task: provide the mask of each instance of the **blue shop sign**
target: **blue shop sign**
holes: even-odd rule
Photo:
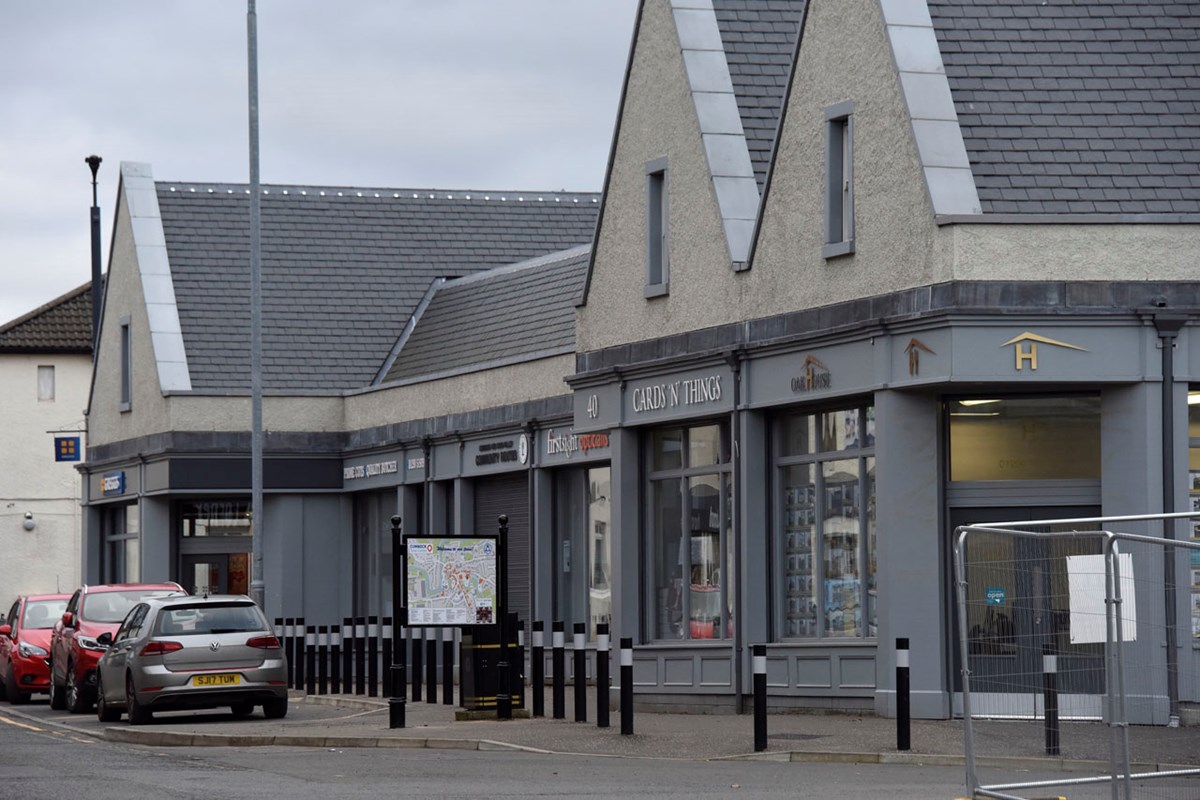
[[[989,587],[986,589],[985,600],[986,605],[1004,605],[1006,600],[1006,591],[1005,587]]]
[[[125,471],[119,471],[103,475],[101,481],[101,490],[103,495],[117,495],[124,494],[125,490]]]
[[[55,438],[55,460],[58,462],[72,462],[81,460],[80,436],[59,436]]]

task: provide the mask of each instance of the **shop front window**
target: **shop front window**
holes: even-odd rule
[[[611,490],[609,466],[556,470],[554,478],[555,525],[554,618],[564,621],[569,631],[574,623],[586,621],[588,636],[594,642],[598,624],[611,624],[611,550],[609,538],[611,515],[609,502]]]
[[[140,580],[140,551],[138,506],[130,504],[118,506],[106,507],[102,513],[102,527],[104,538],[104,550],[102,570],[103,582],[114,583],[136,582]]]
[[[234,499],[232,500],[210,500],[181,503],[180,508],[182,523],[182,534],[185,538],[198,537],[251,536],[250,504],[247,500]]]
[[[1200,512],[1200,388],[1192,387],[1188,393],[1189,461],[1189,475],[1188,486],[1190,494],[1190,510]],[[1190,591],[1190,629],[1194,646],[1200,648],[1200,550],[1192,549],[1186,551]],[[1200,543],[1200,520],[1191,520],[1190,541],[1196,543]]]
[[[776,427],[777,535],[775,543],[777,570],[777,633],[784,638],[852,638],[875,637],[877,627],[874,425],[873,407],[865,406],[828,412],[793,414],[778,419]]]
[[[728,434],[725,425],[703,425],[694,427],[663,429],[650,435],[649,479],[650,517],[648,524],[648,557],[653,616],[649,627],[656,639],[721,639],[732,635],[732,605],[734,594],[726,565],[732,563],[731,504]]]
[[[950,477],[952,481],[984,481],[1070,479],[1100,479],[1100,401],[1099,396],[1076,396],[984,397],[947,400],[950,442]]]

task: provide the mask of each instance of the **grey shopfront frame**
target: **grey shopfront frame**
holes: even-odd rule
[[[913,714],[940,719],[953,714],[953,669],[945,573],[945,529],[952,508],[1028,505],[1035,508],[1100,506],[1107,515],[1152,509],[1159,500],[1154,471],[1161,417],[1154,408],[1159,389],[1157,338],[1149,319],[1137,314],[1064,318],[1027,313],[1009,316],[951,314],[837,335],[780,337],[768,343],[747,342],[744,328],[728,327],[728,345],[677,359],[630,363],[628,348],[579,356],[580,371],[573,378],[576,430],[611,426],[613,441],[615,572],[641,574],[645,517],[641,451],[645,417],[630,408],[632,388],[673,382],[684,365],[695,371],[697,362],[736,365],[740,398],[731,412],[742,451],[737,480],[740,646],[722,656],[711,647],[657,642],[645,632],[644,583],[624,577],[614,591],[614,635],[636,635],[635,673],[640,701],[680,707],[722,705],[714,693],[737,704],[748,690],[748,645],[764,641],[768,646],[768,681],[774,704],[871,709],[894,715],[894,639],[909,637],[914,661]],[[771,585],[771,544],[777,524],[767,516],[778,500],[769,489],[772,419],[783,411],[836,407],[866,402],[875,408],[880,615],[877,637],[832,642],[781,640],[771,627],[778,591],[756,594],[747,587]],[[1102,399],[1104,473],[1099,481],[986,482],[974,485],[952,484],[946,471],[944,397],[1097,391]],[[1186,378],[1175,376],[1177,430],[1185,430]],[[1176,481],[1187,480],[1186,455],[1177,455]],[[642,352],[667,353],[675,340],[661,340]],[[1183,365],[1196,350],[1188,348],[1175,357]],[[1195,675],[1196,667],[1190,653],[1181,663]],[[721,337],[714,332],[704,338],[710,345]],[[1181,564],[1180,584],[1189,579]],[[1130,482],[1126,467],[1140,477]]]

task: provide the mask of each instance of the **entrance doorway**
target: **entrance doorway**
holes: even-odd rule
[[[182,555],[182,572],[180,582],[189,593],[200,596],[216,594],[249,594],[249,553],[219,553],[200,555]]]
[[[1057,656],[1061,717],[1100,718],[1104,684],[1103,644],[1072,644],[1070,634],[1070,598],[1067,557],[1100,553],[1099,540],[1065,539],[1051,541],[987,533],[968,535],[966,551],[968,654],[973,716],[1031,718],[1042,714],[1043,646],[1050,646]],[[1062,519],[1100,516],[1095,506],[1008,507],[956,508],[950,509],[946,551],[950,650],[956,714],[961,715],[962,680],[958,601],[954,589],[954,530],[961,525],[1041,519]],[[1057,526],[1045,526],[1036,530],[1051,532]]]

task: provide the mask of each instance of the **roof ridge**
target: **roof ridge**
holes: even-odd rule
[[[91,280],[55,298],[25,314],[6,323],[0,324],[0,334],[7,333],[28,322],[60,306],[91,289]]]
[[[599,197],[600,191],[581,191],[561,189],[456,189],[421,187],[376,187],[341,185],[277,184],[262,184],[264,195],[276,191],[289,194],[293,191],[303,194],[313,192],[335,192],[342,193],[351,192],[359,198],[365,193],[382,198],[382,194],[390,194],[395,198],[410,194],[414,199],[437,199],[444,196],[448,199],[490,199],[493,195],[505,198],[511,195],[523,199],[541,199],[545,196],[576,196]],[[249,183],[198,182],[155,180],[156,188],[170,191],[185,190],[190,193],[202,188],[208,193],[240,191],[249,194]]]

